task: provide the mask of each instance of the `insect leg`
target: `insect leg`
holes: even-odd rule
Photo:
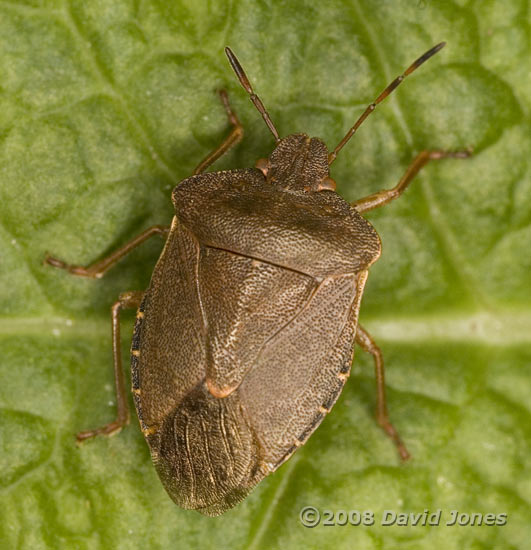
[[[68,264],[48,254],[44,257],[44,262],[54,267],[67,270],[71,274],[83,277],[99,279],[116,263],[135,248],[149,238],[155,235],[167,236],[169,231],[169,227],[159,225],[155,225],[145,230],[130,241],[101,260],[87,266],[83,266]]]
[[[437,151],[421,151],[409,166],[397,185],[391,189],[380,191],[358,200],[351,204],[361,213],[383,206],[400,196],[405,190],[423,166],[424,166],[431,160],[438,160],[444,158],[467,158],[473,152],[469,149],[455,152]]]
[[[233,127],[229,134],[218,147],[207,156],[195,169],[193,173],[194,175],[202,173],[212,164],[224,154],[233,146],[237,144],[243,137],[243,127],[241,123],[231,107],[225,90],[220,90],[219,94],[228,117],[229,122]]]
[[[402,460],[407,460],[410,455],[396,430],[390,421],[387,406],[385,390],[384,369],[383,357],[380,349],[367,331],[358,324],[357,328],[355,341],[359,344],[362,349],[372,355],[374,360],[377,386],[377,409],[376,416],[379,424],[394,442],[397,447]]]
[[[114,375],[117,403],[117,415],[116,420],[99,428],[78,433],[76,436],[77,441],[80,442],[98,435],[113,435],[122,429],[129,421],[129,415],[121,356],[120,321],[120,311],[123,309],[130,309],[139,307],[144,293],[140,291],[131,291],[120,294],[118,301],[113,304],[111,309],[112,323],[112,332]]]

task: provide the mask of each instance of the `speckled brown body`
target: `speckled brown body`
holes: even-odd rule
[[[47,253],[44,262],[80,277],[100,278],[123,257],[153,235],[168,236],[147,291],[123,291],[111,308],[114,375],[117,401],[117,419],[102,426],[77,433],[78,443],[99,435],[111,435],[122,429],[129,421],[127,398],[121,360],[120,313],[122,309],[138,308],[131,352],[133,394],[140,424],[162,482],[176,504],[209,515],[219,515],[243,499],[261,479],[278,468],[308,439],[338,398],[349,373],[355,342],[373,357],[376,381],[376,420],[396,446],[402,461],[411,456],[389,417],[385,392],[383,353],[369,333],[358,322],[358,313],[369,266],[380,256],[380,238],[361,214],[385,205],[401,196],[422,167],[432,160],[470,157],[471,149],[458,151],[426,150],[419,152],[395,187],[367,195],[349,205],[335,193],[336,183],[329,175],[329,167],[368,116],[405,78],[444,47],[443,41],[420,56],[371,102],[331,152],[321,140],[297,133],[282,139],[231,48],[224,48],[232,68],[275,139],[276,146],[268,159],[258,159],[253,169],[203,173],[243,136],[243,127],[230,105],[225,90],[218,92],[232,129],[227,136],[173,192],[175,214],[171,227],[156,225],[148,228],[104,258],[86,266],[71,264]]]
[[[258,168],[201,174],[184,180],[172,193],[176,212],[169,236],[140,309],[132,346],[133,388],[138,415],[158,472],[167,491],[178,505],[215,516],[239,502],[262,478],[279,467],[311,435],[337,399],[350,371],[359,306],[368,269],[380,254],[380,241],[372,226],[333,190],[318,191],[318,185],[328,174],[327,150],[322,142],[297,133],[280,141],[270,158],[266,177]]]

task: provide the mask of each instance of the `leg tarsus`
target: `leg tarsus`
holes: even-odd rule
[[[138,308],[141,302],[144,293],[140,291],[131,291],[120,294],[119,298],[113,305],[111,309],[114,375],[117,403],[117,416],[114,421],[99,428],[80,432],[76,436],[77,442],[79,443],[99,435],[104,435],[109,436],[118,433],[123,427],[129,423],[129,414],[123,369],[122,370],[120,331],[120,310],[126,309]]]
[[[63,269],[74,275],[87,278],[99,279],[112,267],[121,259],[135,248],[154,235],[158,235],[167,236],[169,232],[169,226],[155,225],[145,230],[123,246],[113,252],[108,256],[88,266],[84,266],[69,264],[46,253],[43,263],[47,264],[60,269]]]
[[[122,419],[118,420],[118,419],[104,426],[97,429],[84,431],[80,432],[76,434],[76,439],[77,443],[81,443],[96,436],[100,435],[104,435],[109,437],[118,433],[122,430],[123,427],[129,423],[128,417],[124,422]]]
[[[203,172],[212,164],[243,138],[243,127],[237,116],[232,109],[229,102],[227,94],[225,90],[219,90],[219,95],[225,109],[229,122],[233,128],[229,134],[218,147],[202,160],[200,164],[194,169],[193,176]]]
[[[397,185],[391,189],[379,191],[350,204],[362,213],[387,204],[401,195],[405,190],[423,166],[424,166],[431,160],[439,160],[445,158],[465,158],[470,157],[473,149],[469,148],[465,150],[451,152],[438,150],[431,151],[425,150],[420,152],[409,166]]]
[[[402,441],[397,431],[390,421],[387,406],[385,390],[384,368],[383,357],[381,351],[368,332],[358,324],[355,341],[359,344],[362,349],[372,355],[374,360],[377,388],[377,405],[376,416],[378,423],[392,440],[395,444],[403,461],[410,459],[410,455],[405,445]]]

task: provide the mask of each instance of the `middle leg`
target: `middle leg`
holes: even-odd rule
[[[114,251],[108,256],[87,266],[69,264],[57,258],[47,254],[44,259],[44,263],[60,269],[63,269],[74,275],[89,278],[99,279],[112,267],[120,260],[135,248],[154,235],[160,235],[166,238],[170,229],[166,226],[156,225],[150,227],[118,249]]]

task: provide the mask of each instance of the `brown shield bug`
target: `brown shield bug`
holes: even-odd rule
[[[140,424],[162,483],[175,503],[211,516],[221,514],[243,499],[257,483],[284,463],[311,435],[335,403],[349,375],[355,341],[374,357],[377,386],[377,420],[396,445],[402,459],[408,459],[408,451],[390,421],[386,406],[382,354],[370,335],[358,323],[359,307],[369,267],[380,257],[381,245],[376,231],[360,214],[388,203],[401,195],[423,165],[432,159],[469,156],[469,152],[421,151],[396,186],[347,204],[335,191],[336,184],[329,174],[329,165],[371,112],[410,74],[445,45],[441,42],[419,58],[372,102],[331,153],[320,139],[297,133],[281,139],[262,102],[254,92],[233,51],[225,48],[230,64],[277,142],[269,159],[259,159],[254,168],[205,173],[205,169],[241,139],[244,131],[223,90],[219,93],[233,129],[223,143],[200,163],[193,175],[179,184],[172,193],[175,213],[171,227],[153,226],[106,258],[87,267],[70,265],[48,255],[45,262],[79,276],[98,278],[127,253],[153,235],[166,236],[166,243],[146,292],[123,292],[112,308],[114,368],[118,408],[117,420],[105,426],[77,434],[79,442],[97,435],[117,433],[129,420],[120,353],[119,315],[123,308],[138,308],[131,350],[132,389]]]

